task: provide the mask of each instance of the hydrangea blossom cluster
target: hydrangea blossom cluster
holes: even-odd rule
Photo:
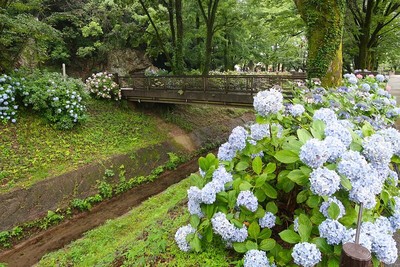
[[[256,112],[262,116],[266,116],[277,113],[283,109],[283,97],[282,93],[275,89],[271,89],[268,91],[262,91],[258,92],[256,96],[254,98],[254,102],[253,104]]]
[[[345,235],[347,230],[346,227],[336,220],[328,219],[327,219],[320,224],[318,228],[319,229],[320,237],[325,238],[326,238],[327,243],[331,245],[336,245],[341,243]]]
[[[254,212],[257,210],[258,206],[258,200],[257,198],[251,191],[247,190],[245,191],[241,191],[238,196],[237,199],[237,206],[242,206],[253,212]]]
[[[325,135],[328,137],[335,137],[339,139],[346,147],[349,147],[352,141],[352,137],[350,132],[343,126],[339,123],[330,123],[329,125],[328,123],[325,129]]]
[[[19,107],[16,102],[16,98],[17,91],[22,89],[22,85],[17,81],[10,76],[4,74],[0,76],[0,121],[10,121],[15,124],[16,120],[16,116]]]
[[[321,141],[317,139],[313,138],[314,139],[310,139],[301,147],[300,154],[300,160],[307,165],[313,168],[317,168],[322,166],[328,159],[330,156],[328,149],[325,143],[326,142]]]
[[[324,139],[324,143],[326,146],[328,151],[329,157],[327,161],[332,163],[334,162],[341,157],[341,156],[347,149],[346,147],[341,140],[336,137],[332,136],[328,136]]]
[[[253,140],[257,141],[261,140],[266,137],[270,137],[270,129],[269,124],[261,124],[255,123],[250,126],[250,138]]]
[[[266,212],[264,216],[263,217],[259,219],[259,224],[261,228],[271,228],[275,226],[276,220],[276,216],[270,212]]]
[[[192,249],[190,245],[186,239],[189,234],[194,233],[196,232],[196,228],[195,230],[189,223],[189,225],[183,226],[179,228],[175,234],[175,240],[178,246],[182,251],[187,252],[191,250]]]
[[[100,73],[95,73],[90,76],[90,77],[86,79],[86,87],[88,91],[96,97],[98,98],[109,99],[120,100],[121,98],[121,92],[117,83],[113,81],[113,74],[105,72],[98,72]]]
[[[225,214],[221,212],[217,212],[219,213],[214,214],[213,218],[211,219],[212,227],[215,233],[221,236],[224,241],[229,242],[242,242],[247,239],[248,234],[246,226],[245,227],[244,223],[242,228],[238,228],[229,222],[229,220],[227,219]]]
[[[189,213],[193,215],[197,215],[201,218],[204,216],[203,211],[202,213],[200,204],[202,203],[202,192],[199,188],[195,186],[191,186],[188,190],[187,192],[188,194],[188,207]]]
[[[290,114],[295,117],[302,115],[305,111],[305,109],[303,105],[299,104],[295,104],[291,106],[290,105],[289,112]]]
[[[359,77],[350,76],[356,80],[355,85],[345,81],[346,87],[342,90],[326,89],[304,90],[295,93],[302,99],[294,99],[292,103],[300,103],[314,93],[322,96],[322,103],[304,102],[301,121],[295,112],[289,112],[295,105],[286,103],[285,117],[274,115],[282,109],[272,109],[272,103],[267,101],[271,91],[265,94],[263,106],[255,100],[254,105],[258,107],[257,123],[244,128],[238,128],[232,132],[228,142],[221,146],[218,155],[219,163],[212,161],[214,173],[211,181],[202,189],[192,188],[188,201],[196,204],[189,207],[190,213],[199,216],[203,223],[210,220],[211,224],[207,230],[199,229],[200,234],[212,231],[238,252],[246,253],[244,259],[245,266],[276,266],[267,260],[274,258],[279,266],[295,265],[304,266],[314,266],[321,262],[323,256],[315,244],[304,242],[319,237],[324,238],[331,251],[337,246],[355,241],[354,223],[359,206],[369,210],[361,229],[360,243],[372,252],[374,258],[386,263],[395,262],[398,253],[392,235],[400,226],[400,197],[395,195],[398,178],[392,156],[400,153],[400,132],[387,127],[391,123],[383,114],[392,108],[393,99],[382,89],[382,85],[373,76]],[[279,234],[281,241],[289,243],[286,247],[277,245],[271,250],[273,243],[266,239],[276,239],[276,233],[270,235],[270,229],[277,230],[275,223],[290,226]],[[282,202],[295,212],[292,218],[281,209]],[[303,242],[293,245],[293,238],[300,235]],[[296,201],[287,197],[291,192],[296,194]],[[210,179],[209,170],[207,174],[202,179]],[[219,169],[218,164],[224,165],[226,169]],[[204,198],[203,193],[212,192]],[[325,219],[318,219],[323,215]]]
[[[271,266],[269,261],[266,255],[266,251],[256,250],[253,249],[246,252],[246,253],[244,256],[244,267],[269,267]]]
[[[304,267],[311,267],[315,265],[321,261],[322,257],[321,253],[314,243],[312,244],[307,242],[303,242],[295,245],[293,248],[292,256],[294,260],[294,263]]]
[[[336,192],[339,188],[340,184],[340,178],[338,174],[333,170],[330,170],[324,167],[319,167],[311,172],[310,176],[310,180],[311,186],[310,188],[313,193],[320,196],[330,196]]]
[[[316,111],[313,116],[313,120],[321,120],[327,125],[337,121],[337,116],[333,110],[326,108],[321,108]]]
[[[385,139],[382,135],[376,134],[374,134],[364,139],[363,144],[363,153],[367,160],[368,159],[372,164],[377,165],[385,165],[385,166],[389,164],[393,155],[393,151],[392,148],[391,143],[385,141]]]

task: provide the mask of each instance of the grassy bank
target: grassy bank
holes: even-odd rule
[[[83,238],[72,243],[63,249],[44,256],[37,266],[165,266],[236,266],[237,255],[229,254],[222,243],[214,242],[212,247],[206,248],[204,252],[197,254],[180,252],[174,241],[175,232],[179,227],[188,223],[189,217],[186,206],[186,190],[191,186],[188,178],[181,182],[171,187],[164,192],[144,202],[139,206],[124,216],[111,221],[100,227],[88,232]]]
[[[68,131],[55,130],[40,117],[27,111],[20,113],[17,124],[0,124],[0,193],[15,187],[26,187],[44,178],[57,175],[94,161],[104,159],[110,155],[124,153],[142,147],[159,142],[166,138],[167,134],[157,127],[157,123],[154,118],[143,113],[135,111],[128,107],[126,102],[117,103],[98,100],[91,100],[88,104],[88,120]]]

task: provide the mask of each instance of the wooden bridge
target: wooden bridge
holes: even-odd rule
[[[169,103],[181,104],[198,103],[237,106],[253,106],[253,97],[260,91],[272,88],[280,88],[285,96],[289,97],[296,83],[305,81],[305,74],[300,73],[293,75],[222,75],[200,76],[123,76],[116,77],[122,92],[122,97],[131,101],[144,102]]]

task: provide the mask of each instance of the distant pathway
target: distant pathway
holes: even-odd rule
[[[389,79],[388,85],[392,86],[391,87],[390,93],[394,96],[396,97],[397,104],[399,107],[400,103],[400,75],[391,75]],[[397,234],[395,234],[395,237],[397,244],[399,256],[400,254],[400,232],[397,232]],[[400,267],[400,255],[395,263],[390,265],[384,265],[387,267]],[[398,120],[396,124],[396,128],[400,130],[400,120]]]

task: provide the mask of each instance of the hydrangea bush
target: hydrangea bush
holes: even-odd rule
[[[100,73],[95,73],[90,77],[86,79],[86,87],[89,92],[97,98],[104,99],[113,99],[117,101],[121,99],[121,92],[119,86],[113,79],[113,74],[105,72],[98,72]]]
[[[20,94],[24,106],[29,107],[41,114],[58,129],[70,129],[76,124],[86,119],[86,108],[84,103],[87,97],[87,95],[84,89],[84,85],[80,80],[68,77],[65,77],[58,73],[44,72],[42,73],[37,71],[27,76],[23,83]]]
[[[188,210],[191,215],[190,224],[178,230],[175,237],[176,242],[183,251],[201,251],[203,243],[222,238],[227,247],[245,255],[242,262],[246,266],[339,266],[342,245],[347,242],[355,242],[355,236],[358,210],[363,206],[363,212],[360,243],[372,252],[374,265],[378,266],[380,262],[390,264],[396,261],[398,253],[393,235],[400,227],[400,200],[398,186],[397,163],[400,163],[400,132],[390,127],[398,115],[393,97],[387,92],[381,76],[363,78],[346,74],[344,86],[329,90],[316,86],[309,88],[300,86],[290,104],[286,103],[279,91],[273,89],[258,93],[254,100],[256,120],[253,124],[233,129],[228,141],[220,146],[217,156],[210,154],[199,159],[200,173],[189,176],[193,184],[188,191]],[[358,108],[364,102],[367,109]]]
[[[17,103],[17,94],[21,89],[21,83],[16,79],[10,76],[4,74],[0,76],[0,121],[7,122],[9,121],[13,123],[17,122],[17,114],[19,106]]]

